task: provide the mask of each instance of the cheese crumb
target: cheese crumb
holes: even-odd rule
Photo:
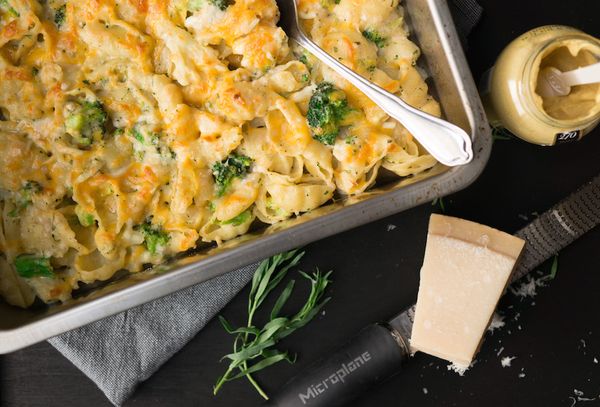
[[[424,388],[422,389],[424,394],[428,394],[428,389],[426,388]]]
[[[530,297],[532,298],[536,296],[538,287],[544,287],[546,281],[550,279],[550,276],[543,276],[537,279],[529,275],[527,281],[522,283],[518,288],[510,287],[511,292],[515,295],[524,298]]]
[[[393,224],[388,224],[387,226],[387,230],[388,232],[392,231],[397,228],[397,226]]]
[[[593,359],[593,363],[598,364],[598,360],[595,356]]]
[[[454,363],[450,363],[452,364],[447,365],[447,370],[449,370],[453,371],[458,374],[462,377],[469,368],[468,366],[464,366],[458,365]]]
[[[501,359],[501,364],[503,368],[508,367],[512,366],[511,365],[512,360],[516,359],[516,357],[515,357],[506,356]]]
[[[472,367],[473,367],[477,360],[473,360],[469,366],[465,366],[460,364],[454,363],[454,362],[448,365],[447,366],[447,370],[452,371],[453,371],[461,376],[464,376],[465,372]]]
[[[493,315],[491,322],[488,328],[489,333],[490,332],[494,332],[494,330],[499,329],[505,326],[504,317],[498,313],[496,311]]]
[[[520,378],[524,378],[526,376],[525,373],[519,373],[518,376]]]

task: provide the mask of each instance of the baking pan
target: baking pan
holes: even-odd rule
[[[172,293],[288,249],[294,248],[413,207],[467,187],[482,171],[489,157],[492,142],[489,127],[474,82],[467,64],[446,2],[442,0],[405,0],[403,4],[411,30],[411,39],[419,45],[422,51],[421,65],[430,75],[428,82],[434,95],[438,98],[446,119],[460,126],[471,135],[474,145],[474,160],[466,166],[450,168],[439,165],[418,176],[379,182],[377,186],[363,195],[340,200],[298,217],[267,227],[257,229],[248,234],[227,242],[220,247],[204,246],[152,269],[135,274],[124,275],[109,283],[83,289],[76,298],[62,304],[24,310],[0,302],[0,353],[7,353]]]

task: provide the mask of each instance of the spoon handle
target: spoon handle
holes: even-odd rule
[[[587,84],[596,83],[600,82],[600,62],[593,64],[570,71],[561,73],[561,76],[567,86],[572,86]]]
[[[444,165],[453,166],[466,164],[472,160],[473,156],[471,139],[463,129],[446,121],[421,111],[409,105],[398,97],[367,80],[344,65],[331,56],[303,34],[303,32],[296,36],[297,42],[324,63],[360,90],[389,115],[403,124],[406,128],[421,144],[428,152]]]

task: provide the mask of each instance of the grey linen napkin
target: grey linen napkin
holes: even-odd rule
[[[482,7],[474,0],[451,0],[448,4],[460,38],[463,46],[466,48],[467,42],[466,40],[472,29],[475,27],[482,17],[483,11]]]
[[[49,342],[97,385],[114,405],[121,405],[134,391],[138,384],[151,376],[155,371],[194,337],[250,280],[258,265],[253,264],[154,301],[52,338]]]
[[[131,396],[138,384],[150,377],[155,371],[194,337],[250,280],[258,264],[254,264],[229,273],[195,286],[50,339],[49,343],[67,358],[99,387],[113,404],[119,406]],[[482,8],[473,0],[452,0],[449,5],[463,43],[465,38],[481,18]]]

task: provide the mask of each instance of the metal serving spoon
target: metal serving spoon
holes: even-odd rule
[[[279,24],[289,37],[295,40],[308,51],[360,90],[389,115],[403,124],[430,154],[440,162],[448,166],[454,166],[466,164],[472,160],[473,156],[471,139],[465,131],[453,124],[412,107],[398,97],[359,75],[332,57],[306,36],[298,21],[296,0],[276,0],[281,14]]]

